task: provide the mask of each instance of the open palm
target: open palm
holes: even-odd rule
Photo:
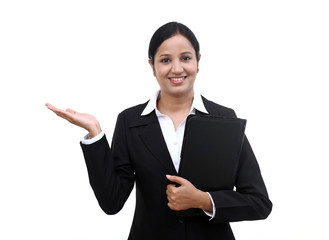
[[[63,110],[55,107],[48,103],[47,102],[46,106],[57,115],[62,118],[65,119],[71,123],[85,129],[89,132],[91,138],[95,136],[101,132],[101,129],[99,123],[95,117],[89,114],[85,113],[80,113],[68,108],[69,109]]]

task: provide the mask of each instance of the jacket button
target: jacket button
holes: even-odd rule
[[[184,218],[182,217],[178,217],[178,222],[182,224],[185,222]]]

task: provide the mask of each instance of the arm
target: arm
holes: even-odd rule
[[[213,200],[215,208],[215,216],[214,221],[219,222],[228,222],[248,220],[252,220],[265,219],[270,213],[272,209],[272,204],[268,197],[267,191],[256,159],[246,136],[240,156],[238,169],[236,175],[236,179],[235,183],[236,191],[230,190],[222,190],[209,192]],[[222,111],[217,112],[218,106],[208,105],[213,107],[211,109],[212,114],[222,116],[236,117],[235,112],[231,109],[218,108]],[[174,205],[169,202],[178,201],[177,193],[179,193],[178,188],[176,188],[176,195],[174,198],[170,197],[175,195],[173,191],[169,197],[167,189],[167,195],[169,203],[169,207]],[[196,208],[193,204],[183,207],[181,203],[179,208],[177,202],[175,207],[171,207],[174,210],[183,210],[189,208]],[[189,196],[196,196],[198,195],[186,193]],[[169,187],[174,189],[174,186]],[[208,211],[208,209],[202,209]],[[194,201],[198,202],[196,199]]]
[[[129,196],[133,188],[135,178],[133,168],[127,156],[116,157],[118,156],[115,149],[117,147],[110,148],[105,135],[98,141],[89,145],[81,144],[88,172],[89,181],[100,206],[106,214],[115,214],[121,210]],[[114,137],[112,142],[117,141]]]
[[[129,158],[125,140],[125,130],[123,117],[119,117],[117,123],[112,143],[112,151],[110,148],[107,141],[106,136],[104,136],[98,141],[89,145],[81,144],[87,167],[90,183],[94,191],[96,197],[103,211],[109,214],[114,214],[121,210],[133,187],[134,183],[134,173]],[[65,119],[73,124],[86,129],[91,137],[98,135],[101,131],[100,125],[95,117],[85,113],[79,113],[71,109],[63,110],[56,108],[49,104],[45,104],[48,108],[61,118]]]
[[[246,139],[242,149],[236,181],[236,191],[230,190],[222,190],[210,192],[212,198],[215,206],[215,216],[214,220],[217,222],[228,222],[248,220],[254,220],[265,219],[270,213],[272,208],[272,204],[268,197],[265,185],[262,178],[258,164],[247,139]],[[185,179],[177,176],[166,176],[170,181],[180,184],[179,188],[173,184],[168,185],[166,191],[168,202],[168,206],[173,210],[179,211],[191,208],[199,208],[207,212],[213,212],[212,203],[208,194],[207,193],[195,188],[192,183]]]
[[[216,191],[210,192],[214,201],[216,209],[215,221],[222,222],[228,222],[248,220],[254,220],[265,219],[270,213],[272,209],[272,204],[268,197],[267,191],[256,159],[246,136],[244,142],[241,152],[235,185],[236,187],[236,191],[228,190]]]
[[[97,142],[90,145],[81,144],[87,167],[90,183],[101,208],[102,208],[105,213],[110,214],[115,214],[120,211],[128,198],[133,188],[135,179],[134,171],[129,155],[125,138],[126,138],[126,133],[125,122],[123,114],[120,114],[118,118],[112,141],[112,147],[110,148],[105,136]]]
[[[210,192],[216,209],[216,214],[214,220],[216,222],[230,222],[248,220],[254,220],[265,219],[270,213],[272,209],[272,204],[269,198],[261,173],[258,163],[247,138],[245,137],[240,156],[235,182],[236,191],[230,190],[222,190]],[[216,105],[212,105],[212,114],[220,116],[237,117],[233,109],[224,109]]]

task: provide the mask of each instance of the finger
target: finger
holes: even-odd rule
[[[170,175],[166,175],[167,179],[173,182],[177,183],[181,185],[185,185],[189,183],[189,181],[181,177],[177,176]]]
[[[173,184],[169,184],[168,186],[167,184],[167,190],[170,190],[177,187]]]
[[[172,185],[168,185],[166,191],[167,196],[171,196],[177,193],[177,187],[176,186],[171,184]]]
[[[69,108],[67,108],[66,111],[67,112],[74,114],[77,112]]]
[[[172,203],[173,201],[170,195],[167,195],[167,199],[169,203]]]
[[[167,204],[170,209],[175,211],[179,211],[184,209],[180,206],[180,205],[169,202],[167,203],[169,204]]]
[[[48,103],[46,105],[48,109],[50,109],[52,111],[58,116],[69,121],[70,122],[74,121],[73,120],[72,115],[73,114],[72,111],[74,110],[70,109],[68,110],[70,111],[67,111],[68,109],[65,111],[61,109],[55,107]]]
[[[57,108],[52,105],[48,103],[46,105],[48,109],[49,109],[55,113],[58,114],[56,113],[61,113],[66,112],[62,110],[58,108]]]
[[[60,112],[56,113],[58,116],[69,121],[69,122],[73,122],[74,119],[73,118],[70,113],[63,112]]]
[[[172,210],[176,210],[173,205],[169,202],[167,203],[169,204],[167,204],[170,209]]]
[[[48,109],[52,110],[52,111],[56,109],[55,107],[48,103],[44,104],[46,105]]]

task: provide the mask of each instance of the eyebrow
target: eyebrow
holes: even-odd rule
[[[182,52],[181,55],[187,54],[194,55],[192,54],[194,53],[190,52],[186,51],[188,52]],[[158,57],[168,56],[172,55],[170,54],[162,54]]]

